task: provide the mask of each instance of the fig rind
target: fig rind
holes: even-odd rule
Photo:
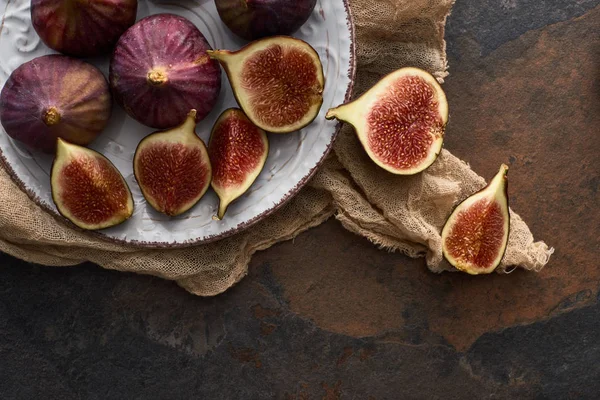
[[[145,125],[157,129],[168,129],[179,125],[186,117],[190,109],[197,109],[196,122],[202,121],[211,111],[217,103],[221,87],[221,72],[218,62],[209,58],[206,51],[212,48],[203,34],[192,22],[180,16],[162,13],[143,18],[125,32],[118,41],[110,62],[109,81],[116,100],[132,118]]]
[[[112,109],[111,94],[105,77],[95,66],[80,60],[62,55],[53,54],[38,57],[21,65],[11,73],[0,94],[0,120],[8,135],[32,148],[48,153],[55,153],[57,137],[61,137],[69,142],[80,145],[86,145],[92,142],[108,124]]]
[[[133,213],[134,205],[132,194],[124,178],[115,166],[103,155],[91,149],[67,142],[59,138],[57,142],[56,156],[51,169],[51,188],[53,200],[60,214],[82,229],[91,230],[105,229],[122,223],[131,217]]]
[[[240,109],[231,108],[224,111],[214,124],[208,146],[208,151],[213,171],[211,185],[219,197],[218,219],[223,219],[227,209],[230,204],[248,191],[263,169],[269,152],[269,143],[265,131],[254,125]]]
[[[464,200],[455,208],[443,227],[442,234],[442,249],[444,257],[458,270],[474,275],[481,274],[489,274],[498,267],[506,251],[510,228],[510,219],[508,195],[508,181],[507,177],[508,167],[503,163],[498,172],[486,187]]]
[[[176,127],[168,130],[153,133],[145,137],[138,145],[133,159],[134,175],[147,202],[156,210],[170,216],[177,216],[189,210],[203,197],[210,185],[212,170],[206,147],[203,141],[195,134],[195,124],[196,110],[191,110],[183,123]]]
[[[210,56],[220,62],[228,76],[237,102],[246,115],[255,125],[268,132],[277,133],[287,133],[299,130],[312,122],[318,114],[322,106],[325,81],[322,65],[318,53],[307,43],[299,39],[286,36],[276,36],[253,42],[237,51],[219,50],[206,51]]]
[[[395,71],[387,75],[361,96],[353,101],[328,110],[326,119],[337,119],[353,126],[358,137],[367,154],[380,167],[394,174],[403,175],[413,175],[426,169],[436,160],[442,148],[445,129],[448,119],[448,106],[445,94],[436,79],[429,73],[420,69],[406,67]]]
[[[295,32],[308,20],[316,5],[316,0],[295,0],[291,2],[287,0],[215,0],[217,11],[222,21],[233,33],[242,38],[250,41],[269,36],[280,35],[289,35]]]
[[[119,38],[127,28],[134,24],[137,12],[137,0],[114,0],[92,1],[68,0],[31,0],[31,19],[33,27],[42,40],[49,48],[68,55],[79,57],[90,57],[109,53]]]

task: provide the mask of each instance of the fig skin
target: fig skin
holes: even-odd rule
[[[112,104],[110,91],[106,79],[96,67],[83,61],[63,55],[45,55],[24,63],[12,72],[0,94],[0,121],[8,135],[34,149],[53,154],[56,148],[56,141],[59,136],[74,144],[86,145],[92,142],[106,126],[110,117]]]
[[[78,57],[90,57],[106,54],[110,52],[120,36],[135,22],[137,10],[137,0],[109,0],[95,1],[73,0],[31,0],[31,18],[33,26],[43,42],[52,49],[65,54]]]
[[[236,108],[231,108],[224,111],[214,124],[208,146],[208,152],[213,170],[211,185],[219,198],[218,219],[223,219],[229,205],[244,194],[253,184],[263,169],[269,152],[269,143],[265,131],[255,126],[241,110]]]
[[[156,210],[169,216],[177,216],[191,209],[204,195],[209,187],[212,176],[212,170],[205,143],[195,134],[195,124],[196,110],[191,110],[186,117],[184,122],[178,126],[165,131],[159,131],[147,136],[138,144],[134,157],[133,163],[134,175],[147,202]]]
[[[421,172],[433,164],[441,150],[448,117],[448,103],[444,92],[435,78],[425,70],[408,67],[399,69],[387,75],[362,95],[353,101],[328,110],[325,119],[336,119],[352,125],[364,149],[373,162],[389,172],[399,175],[411,175]]]
[[[132,216],[134,207],[133,197],[127,184],[120,172],[105,156],[93,150],[67,142],[59,138],[57,142],[57,149],[51,172],[51,187],[53,200],[58,210],[63,216],[82,229],[93,230],[108,228],[122,223]]]
[[[451,213],[442,230],[442,252],[447,261],[460,271],[473,275],[488,274],[494,271],[500,263],[506,251],[510,230],[510,220],[507,171],[509,166],[502,164],[498,172],[494,177],[484,188],[465,199]]]
[[[196,123],[206,117],[216,104],[221,89],[221,72],[217,62],[209,58],[206,51],[212,49],[203,34],[187,19],[171,14],[157,14],[142,19],[126,31],[117,42],[110,64],[109,82],[115,98],[131,117],[143,124],[158,129],[166,129],[179,125],[186,117],[190,109],[197,110]]]
[[[222,50],[206,51],[210,56],[220,62],[229,78],[234,95],[239,105],[246,115],[255,125],[268,132],[275,133],[288,133],[296,131],[310,124],[317,116],[322,106],[325,81],[322,65],[318,53],[305,41],[287,36],[276,36],[255,41],[236,51]]]
[[[219,15],[224,24],[235,34],[244,39],[251,41],[270,36],[283,35],[290,35],[298,30],[307,21],[316,5],[316,0],[214,0]]]

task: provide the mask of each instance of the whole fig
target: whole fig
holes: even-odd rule
[[[254,40],[268,36],[281,35],[290,35],[299,29],[309,18],[316,4],[316,0],[214,0],[220,17],[227,27],[235,34],[247,40]]]
[[[108,53],[125,30],[135,23],[137,8],[137,0],[104,0],[100,1],[78,0],[31,0],[31,19],[34,28],[44,43],[50,48],[65,54],[80,57],[89,57]]]
[[[143,124],[158,129],[164,129],[178,126],[187,116],[191,109],[196,109],[196,122],[204,118],[212,109],[216,103],[221,88],[221,74],[218,62],[209,58],[207,52],[211,47],[201,32],[188,19],[172,14],[156,14],[140,20],[123,34],[116,45],[110,65],[109,81],[116,99],[131,117]]]
[[[54,152],[58,136],[72,143],[80,145],[86,145],[93,141],[106,125],[111,115],[111,97],[107,81],[102,73],[94,66],[81,60],[62,55],[46,55],[34,59],[21,65],[11,73],[0,94],[0,121],[9,136],[34,148],[49,153]]]

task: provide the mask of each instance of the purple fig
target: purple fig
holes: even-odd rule
[[[111,97],[107,81],[101,72],[91,64],[64,55],[46,55],[34,59],[19,66],[9,77],[0,94],[0,121],[9,136],[33,148],[49,153],[54,152],[58,136],[74,144],[86,145],[93,141],[106,125],[111,114]]]
[[[137,0],[109,0],[95,1],[73,0],[31,0],[31,19],[34,28],[44,43],[50,48],[68,55],[83,57],[97,56],[111,51],[120,36],[135,22],[137,9]]]
[[[227,27],[235,34],[247,40],[254,40],[268,36],[281,35],[290,35],[299,29],[309,18],[316,4],[316,0],[215,0],[218,14]]]
[[[190,109],[197,109],[196,122],[202,120],[215,106],[221,88],[221,75],[219,64],[208,56],[207,52],[211,47],[201,32],[188,20],[182,17],[170,14],[157,14],[142,19],[126,31],[118,41],[110,65],[110,84],[116,99],[131,117],[143,124],[158,129],[166,129],[179,125],[186,117]]]

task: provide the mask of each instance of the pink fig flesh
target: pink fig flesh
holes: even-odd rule
[[[289,133],[300,129],[311,123],[318,114],[323,102],[324,78],[322,66],[318,53],[307,43],[301,40],[284,36],[278,36],[256,41],[235,52],[224,50],[209,51],[210,56],[218,60],[223,66],[229,78],[237,102],[251,121],[263,130],[274,133]]]
[[[253,40],[276,35],[289,35],[295,32],[307,21],[316,5],[316,0],[296,0],[292,1],[284,0],[215,0],[218,13],[221,19],[230,30],[237,35],[247,40]]]
[[[137,0],[109,0],[95,1],[73,0],[31,0],[31,17],[33,26],[44,43],[52,49],[68,55],[80,57],[88,57],[101,55],[110,52],[120,36],[135,22],[137,9]]]
[[[244,194],[252,185],[262,170],[268,156],[269,146],[267,135],[263,130],[254,125],[240,109],[232,108],[223,112],[214,125],[208,147],[208,151],[213,171],[213,175],[211,185],[219,197],[220,201],[217,217],[222,220],[229,204]]]
[[[507,177],[508,167],[503,164],[497,174],[484,189],[470,196],[458,205],[448,219],[442,231],[442,247],[443,253],[447,260],[459,270],[472,274],[483,274],[492,272],[500,263],[507,247],[510,224],[510,217],[508,204]]]
[[[370,158],[379,166],[394,174],[409,175],[423,171],[433,163],[441,150],[448,114],[448,108],[445,94],[433,76],[422,70],[415,68],[402,68],[385,77],[360,97],[352,102],[329,110],[326,116],[327,120],[333,118],[350,123],[354,127],[360,141]]]
[[[185,122],[174,128],[164,131],[154,133],[146,137],[139,143],[134,156],[134,174],[144,197],[153,208],[160,212],[170,216],[177,216],[192,208],[203,196],[210,185],[212,170],[205,145],[195,132],[195,110],[192,110],[186,118]]]
[[[111,96],[107,81],[99,70],[90,64],[77,59],[61,55],[46,55],[34,59],[19,66],[9,77],[0,94],[0,120],[8,135],[34,149],[50,153],[55,151],[57,138],[60,137],[74,144],[86,145],[92,142],[106,126],[111,114]]]
[[[117,168],[104,156],[93,150],[58,139],[56,156],[51,171],[51,184],[53,201],[60,213],[76,225],[83,229],[92,230],[107,228],[121,223],[129,218],[133,212],[133,199],[128,186]]]
[[[216,104],[221,86],[221,72],[217,62],[209,58],[206,51],[211,48],[203,34],[188,20],[182,17],[170,14],[155,14],[139,21],[122,35],[117,44],[111,61],[109,81],[116,99],[124,108],[130,116],[145,125],[159,129],[166,129],[179,125],[185,118],[191,108],[197,110],[196,123],[206,117]]]

